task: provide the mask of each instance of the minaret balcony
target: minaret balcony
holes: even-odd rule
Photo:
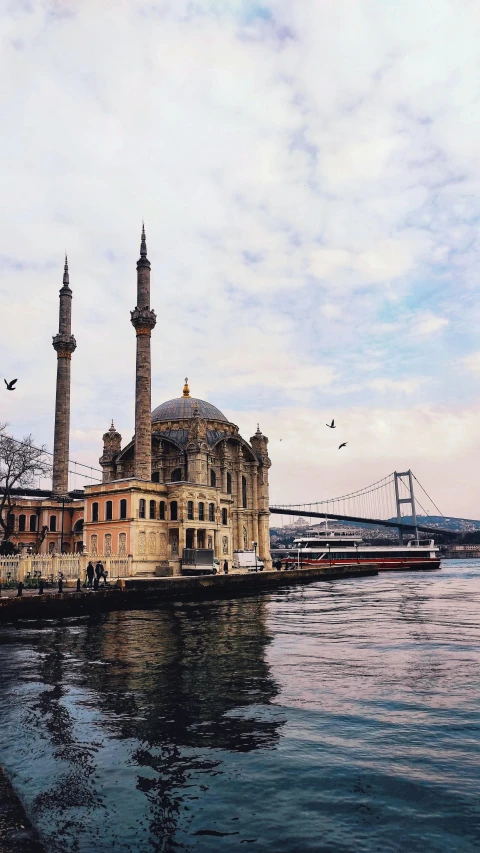
[[[136,307],[131,313],[131,321],[138,334],[140,330],[152,331],[156,324],[156,314],[152,309],[146,308],[140,308]]]
[[[63,333],[59,333],[53,337],[52,344],[60,357],[62,355],[70,357],[76,348],[76,341],[73,335]]]

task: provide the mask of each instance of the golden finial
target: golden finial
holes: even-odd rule
[[[188,377],[185,377],[185,383],[183,389],[183,395],[184,397],[188,397],[190,396],[190,392],[188,384]]]

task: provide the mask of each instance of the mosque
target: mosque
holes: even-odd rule
[[[44,553],[85,552],[92,558],[115,555],[131,557],[132,572],[136,574],[181,573],[183,549],[213,549],[216,558],[231,565],[234,551],[256,548],[267,569],[271,567],[269,536],[269,473],[268,440],[258,428],[248,443],[239,433],[238,427],[213,405],[191,396],[187,378],[181,396],[163,403],[151,411],[151,335],[156,324],[156,316],[150,305],[150,262],[147,256],[145,231],[142,226],[140,257],[137,263],[137,303],[130,316],[136,335],[135,432],[133,440],[122,447],[122,438],[113,423],[103,436],[103,451],[99,461],[103,472],[103,482],[86,486],[82,493],[68,491],[71,359],[77,345],[71,331],[72,297],[67,259],[60,291],[59,331],[52,341],[57,354],[57,365],[52,492],[33,492],[16,497],[9,519],[13,542],[20,546],[32,546]]]

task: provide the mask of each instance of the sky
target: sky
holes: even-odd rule
[[[152,269],[151,303],[159,318],[152,336],[152,407],[181,394],[185,375],[193,396],[213,402],[249,439],[258,425],[269,438],[271,503],[317,501],[356,490],[392,472],[411,468],[445,515],[480,518],[478,465],[480,409],[480,309],[478,300],[480,188],[480,4],[466,0],[147,0],[0,0],[1,219],[0,230],[0,362],[5,378],[19,377],[16,392],[0,394],[0,418],[17,438],[29,433],[52,450],[56,360],[50,341],[56,331],[64,252],[68,251],[77,349],[72,358],[71,459],[98,466],[103,434],[113,419],[126,444],[134,431],[135,334],[129,320],[136,298],[136,262],[143,219]],[[69,487],[81,487],[84,481],[73,477]],[[334,416],[337,430],[325,428]]]

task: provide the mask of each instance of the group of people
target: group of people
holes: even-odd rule
[[[101,561],[99,560],[94,567],[92,561],[89,561],[86,571],[86,587],[89,588],[98,589],[100,584],[100,580],[103,579],[103,586],[107,585],[107,574]]]

